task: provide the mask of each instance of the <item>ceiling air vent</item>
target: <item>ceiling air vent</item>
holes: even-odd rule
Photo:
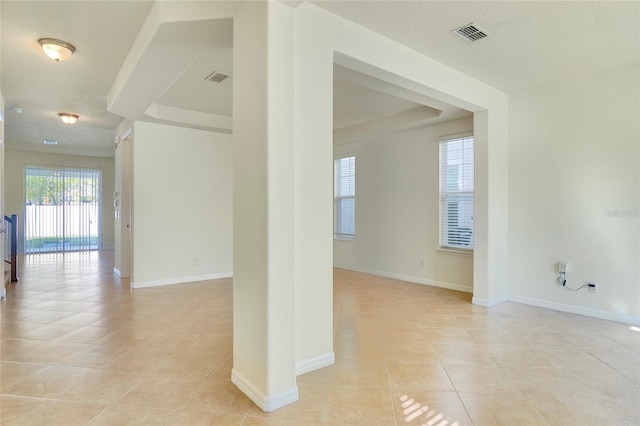
[[[470,42],[475,42],[481,39],[488,37],[488,32],[484,30],[475,24],[471,23],[464,26],[458,28],[452,31],[457,35],[466,40]]]
[[[229,75],[221,72],[214,71],[206,77],[205,76],[205,80],[211,81],[213,82],[220,83],[229,77]]]

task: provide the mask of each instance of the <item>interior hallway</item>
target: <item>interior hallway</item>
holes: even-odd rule
[[[638,424],[640,420],[640,329],[617,323],[507,302],[490,309],[471,305],[468,294],[336,269],[334,287],[335,365],[298,377],[300,402],[266,415],[230,383],[232,360],[232,284],[230,279],[130,291],[127,281],[113,277],[113,252],[86,252],[82,253],[29,255],[21,259],[20,283],[8,285],[8,299],[1,304],[1,389],[0,424],[5,425],[296,425],[449,425]]]

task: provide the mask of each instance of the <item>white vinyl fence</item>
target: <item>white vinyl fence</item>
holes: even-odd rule
[[[99,248],[99,206],[95,203],[80,203],[71,205],[25,205],[25,249],[27,253],[57,251],[95,250]]]

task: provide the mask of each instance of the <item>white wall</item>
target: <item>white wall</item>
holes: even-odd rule
[[[133,132],[132,155],[133,188],[132,223],[132,240],[133,258],[131,282],[133,287],[169,284],[230,276],[232,272],[232,152],[231,136],[199,130],[141,122],[135,122]]]
[[[452,254],[437,250],[439,243],[439,157],[437,138],[445,136],[473,131],[473,118],[466,118],[394,134],[375,137],[351,143],[337,145],[333,150],[336,155],[350,153],[356,154],[356,237],[354,241],[334,240],[334,264],[340,267],[393,277],[420,283],[436,285],[471,292],[473,284],[473,256],[469,254]],[[420,259],[424,259],[424,266],[420,266]]]
[[[640,194],[639,175],[640,107],[639,69],[637,65],[611,72],[579,78],[562,84],[517,94],[510,97],[509,198],[509,287],[510,299],[621,320],[634,316],[636,322],[640,321],[639,221],[638,213]],[[568,285],[575,288],[593,280],[599,284],[599,293],[593,294],[584,289],[578,292],[571,292],[557,285],[556,261],[569,261]]]
[[[114,158],[93,157],[12,150],[5,150],[5,175],[6,179],[5,190],[5,214],[9,215],[14,214],[19,214],[18,243],[18,249],[21,254],[24,250],[24,170],[26,165],[49,167],[78,167],[102,170],[102,186],[101,191],[102,195],[101,216],[102,249],[113,249],[114,245],[113,201],[114,181]]]
[[[333,63],[367,74],[398,86],[474,112],[474,131],[476,139],[476,212],[474,266],[474,304],[491,305],[507,299],[507,183],[508,97],[503,93],[389,39],[305,2],[295,9],[295,208],[296,356],[299,372],[309,371],[331,363],[333,355],[332,302],[332,285],[333,245],[332,230],[333,98]]]

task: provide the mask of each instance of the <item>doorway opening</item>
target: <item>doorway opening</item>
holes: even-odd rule
[[[59,252],[96,250],[100,248],[101,238],[100,213],[101,195],[100,191],[102,176],[101,170],[76,168],[54,168],[27,166],[25,172],[24,241],[25,253]]]

